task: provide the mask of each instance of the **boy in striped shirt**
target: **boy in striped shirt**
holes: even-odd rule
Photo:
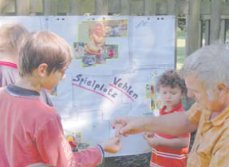
[[[190,140],[190,135],[186,134],[178,136],[174,136],[161,133],[156,133],[146,132],[144,136],[149,145],[152,147],[152,154],[151,158],[150,167],[185,167],[187,158],[189,142]],[[182,103],[182,98],[187,92],[186,88],[185,83],[174,70],[169,70],[162,74],[159,79],[157,83],[156,88],[159,94],[161,104],[160,115],[165,115],[176,112],[182,112],[184,111]]]

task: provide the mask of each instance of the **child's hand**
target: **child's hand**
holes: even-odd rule
[[[154,137],[154,133],[152,132],[146,132],[145,131],[144,136],[145,139]]]
[[[112,138],[111,138],[105,142],[104,143],[102,146],[105,152],[112,153],[117,153],[121,148],[120,139],[121,138],[117,136]]]
[[[153,134],[153,136],[151,132],[151,134],[147,133],[146,134],[145,132],[144,137],[149,145],[152,147],[155,147],[160,145],[160,142],[161,138]]]

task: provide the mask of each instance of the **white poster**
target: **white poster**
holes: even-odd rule
[[[62,119],[63,127],[66,135],[71,135],[75,137],[80,144],[81,148],[101,143],[114,135],[114,131],[111,126],[112,119],[124,116],[130,116],[153,115],[156,109],[155,81],[158,75],[164,71],[175,67],[175,16],[16,16],[10,16],[8,17],[0,17],[0,24],[12,22],[22,23],[29,31],[46,30],[55,32],[64,38],[72,47],[74,56],[72,62],[66,72],[66,77],[61,82],[53,93],[52,99],[55,106]],[[121,151],[115,154],[107,154],[104,156],[115,156],[139,154],[151,151],[151,149],[144,140],[142,134],[121,138],[122,146]]]
[[[45,16],[0,16],[0,25],[10,23],[18,23],[23,25],[31,32],[41,30],[47,30],[47,25],[48,23]]]
[[[103,16],[77,17],[73,16],[71,17],[49,17],[49,21],[48,28],[66,38],[73,48],[74,52],[74,59],[66,73],[66,79],[61,82],[57,88],[57,96],[53,99],[58,111],[62,117],[64,128],[67,134],[75,135],[78,140],[87,146],[103,142],[114,135],[114,131],[111,127],[111,123],[113,119],[124,116],[130,116],[153,115],[156,106],[154,85],[157,76],[167,69],[175,67],[175,18],[172,16],[149,17],[145,16],[139,17],[113,17]],[[151,151],[151,149],[145,141],[142,134],[121,138],[122,144],[122,150],[116,154],[106,154],[106,156],[115,156],[139,154]]]
[[[146,67],[153,68],[174,68],[175,60],[175,24],[173,16],[161,16],[153,17],[140,16],[132,18],[132,24],[131,29],[132,27],[131,43],[133,63],[134,68],[148,68]]]

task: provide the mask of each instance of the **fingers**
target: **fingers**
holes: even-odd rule
[[[148,141],[149,140],[152,138],[152,136],[151,138],[148,134],[144,134],[144,139]]]
[[[136,128],[137,120],[136,118],[127,117],[125,118],[116,119],[113,123],[113,128],[117,129],[116,130],[116,135],[120,135],[127,136],[133,134],[140,133],[140,129],[138,128]]]
[[[115,136],[113,139],[115,144],[119,144],[120,142],[120,137],[122,136],[118,135],[120,136]]]
[[[115,136],[120,136],[121,135],[125,136],[125,134],[123,132],[123,127],[125,132],[125,128],[124,128],[127,124],[127,118],[120,118],[115,120],[112,122],[112,128],[115,129]]]
[[[120,138],[117,138],[115,142],[115,144],[119,147],[121,147],[121,142]]]
[[[112,128],[114,129],[118,129],[116,128],[122,127],[126,125],[126,120],[123,118],[119,118],[121,119],[117,119],[112,122]]]
[[[120,132],[120,131],[123,126],[119,124],[117,124],[115,128],[115,136],[118,137],[121,135]]]
[[[144,139],[147,139],[148,138],[148,134],[146,133],[143,134]]]
[[[117,153],[121,148],[121,146],[120,137],[112,137],[114,138],[110,138],[106,143],[105,142],[103,146],[104,150],[105,151],[111,153]]]
[[[128,136],[128,132],[127,134],[128,130],[129,132],[128,128],[129,130],[128,126],[126,126],[119,129],[119,134],[124,136]]]
[[[145,132],[145,136],[149,138],[150,138],[154,137],[154,133],[152,132]]]

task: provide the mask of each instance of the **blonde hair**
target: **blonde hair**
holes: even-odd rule
[[[28,33],[27,29],[23,26],[19,24],[15,23],[11,23],[13,24],[3,24],[0,28],[0,52],[15,52],[17,53],[23,40]],[[13,55],[16,56],[18,55]]]

